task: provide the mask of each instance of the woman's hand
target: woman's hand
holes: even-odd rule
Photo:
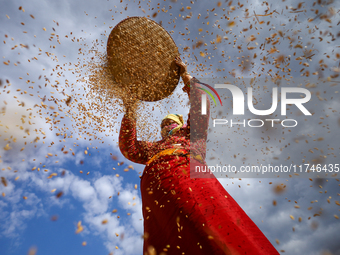
[[[187,67],[186,65],[179,56],[175,58],[175,61],[176,65],[180,67],[180,74],[181,78],[186,72],[187,74]]]
[[[180,76],[181,76],[184,83],[184,87],[181,89],[185,92],[190,96],[190,81],[192,77],[190,75],[187,71],[187,67],[186,65],[179,56],[175,58],[175,62],[180,69]]]
[[[122,99],[124,107],[125,107],[125,111],[128,116],[128,117],[133,118],[135,117],[135,114],[137,106],[138,99],[136,97],[133,93],[124,93],[121,99]]]

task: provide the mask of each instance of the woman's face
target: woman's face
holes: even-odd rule
[[[168,135],[171,129],[172,130],[175,126],[179,125],[173,120],[169,119],[164,119],[161,124],[161,135],[163,139],[167,136],[168,136]]]

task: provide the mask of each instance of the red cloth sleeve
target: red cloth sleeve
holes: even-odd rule
[[[131,161],[137,163],[142,164],[146,164],[148,160],[149,151],[153,144],[152,142],[139,141],[137,140],[136,127],[136,119],[130,119],[125,114],[122,120],[120,132],[119,137],[119,146],[120,150],[125,157]]]

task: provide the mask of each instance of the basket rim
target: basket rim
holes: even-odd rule
[[[143,16],[131,16],[133,17],[128,17],[122,20],[115,25],[112,29],[108,37],[107,44],[106,48],[108,48],[109,38],[110,40],[110,35],[115,28],[122,23],[127,20],[137,18],[144,18],[154,23],[159,26],[168,34],[172,41],[175,45],[177,49],[178,55],[179,53],[178,48],[174,40],[169,32],[162,26],[155,21],[147,17]]]

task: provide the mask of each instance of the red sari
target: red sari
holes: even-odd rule
[[[174,134],[154,143],[137,141],[136,130],[136,122],[124,116],[121,127],[119,139],[120,150],[126,158],[134,162],[146,165],[141,180],[142,207],[144,220],[144,241],[143,254],[185,254],[189,255],[226,254],[230,255],[249,254],[279,254],[261,231],[222,186],[218,180],[208,172],[200,176],[190,176],[190,164],[193,170],[197,166],[206,166],[204,160],[193,159],[193,155],[199,155],[201,159],[205,159],[206,137],[209,119],[209,115],[200,115],[202,118],[198,127],[205,131],[203,136],[190,139],[190,118],[188,119],[187,126]],[[200,86],[195,83],[190,93],[200,99],[201,90],[195,88]],[[200,103],[198,99],[191,107],[191,113],[200,110]],[[177,151],[160,155],[160,152],[179,147]],[[206,110],[209,112],[209,102]]]

